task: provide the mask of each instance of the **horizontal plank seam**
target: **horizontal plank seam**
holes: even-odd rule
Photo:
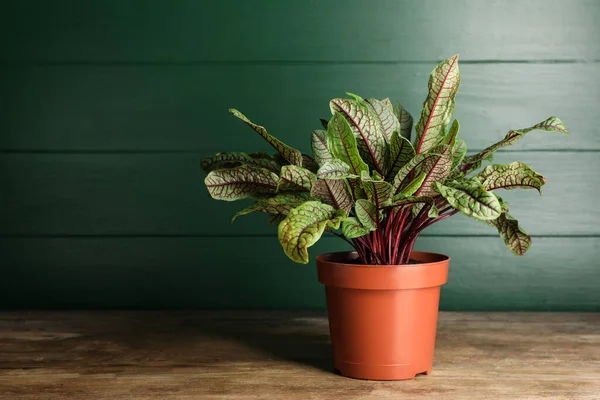
[[[100,155],[104,154],[113,155],[157,154],[155,155],[170,154],[195,154],[202,155],[215,153],[222,150],[200,150],[180,149],[166,150],[150,149],[146,150],[124,149],[104,150],[82,149],[69,150],[67,149],[46,150],[42,149],[0,149],[0,155],[19,155],[42,154],[71,155],[83,155],[87,154]],[[533,148],[529,149],[509,149],[496,151],[496,154],[505,153],[531,153],[535,152],[584,153],[595,153],[600,152],[600,148],[596,149],[571,149],[567,148],[547,149],[540,149]],[[474,149],[467,152],[470,154],[482,151],[483,149]]]
[[[114,239],[129,238],[133,239],[138,238],[272,238],[277,239],[277,234],[180,234],[164,234],[160,233],[154,234],[147,234],[134,233],[130,234],[0,234],[0,239],[36,239],[45,238],[49,239],[53,238],[62,239]],[[535,234],[529,235],[533,238],[600,238],[600,234]],[[418,237],[445,237],[449,238],[456,237],[462,237],[466,238],[473,237],[478,237],[497,238],[498,234],[422,234]],[[334,238],[336,237],[326,233],[323,237]]]
[[[438,63],[444,60],[318,60],[190,60],[186,61],[144,60],[135,61],[131,60],[112,61],[92,60],[75,60],[67,61],[45,60],[6,60],[0,60],[0,67],[23,66],[94,66],[118,67],[123,66],[137,66],[141,67],[164,66],[224,66],[247,65],[305,65],[309,66],[332,65],[413,65]],[[581,59],[474,59],[470,60],[461,59],[461,65],[469,64],[473,65],[484,64],[587,64],[600,63],[600,59],[586,59]]]

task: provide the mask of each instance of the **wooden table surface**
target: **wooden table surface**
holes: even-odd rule
[[[342,377],[332,372],[327,321],[323,313],[310,312],[41,312],[0,312],[0,400],[107,399],[115,400],[168,399],[354,399],[358,400],[377,399],[520,399],[600,399],[600,314],[548,313],[441,313],[440,317],[433,374],[410,381],[386,382],[361,381]]]

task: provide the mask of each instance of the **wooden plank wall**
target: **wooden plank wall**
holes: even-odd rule
[[[310,133],[328,113],[328,100],[350,91],[365,96],[393,98],[417,115],[425,97],[428,74],[439,60],[460,52],[462,77],[455,116],[461,121],[461,134],[472,150],[479,150],[502,137],[508,129],[530,126],[552,115],[560,115],[573,134],[569,139],[556,134],[533,133],[512,149],[498,153],[497,162],[525,161],[548,178],[542,198],[534,192],[505,192],[515,214],[535,240],[527,257],[514,257],[491,228],[458,215],[425,232],[416,247],[452,255],[450,282],[444,287],[441,308],[447,310],[600,310],[600,213],[597,201],[600,165],[600,134],[597,121],[600,99],[600,2],[593,0],[467,0],[445,1],[275,0],[149,1],[5,0],[0,8],[0,308],[322,308],[325,301],[313,265],[294,265],[282,253],[274,233],[261,216],[248,216],[231,225],[230,218],[244,204],[216,202],[208,198],[198,160],[216,151],[268,151],[261,139],[226,112],[235,106],[289,144],[308,152]],[[337,238],[325,237],[312,251],[312,255],[346,248]]]

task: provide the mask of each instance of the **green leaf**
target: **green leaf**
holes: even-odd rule
[[[509,211],[509,206],[508,202],[504,202],[502,198],[499,196],[497,196],[499,201],[501,205],[502,211],[504,213],[508,213]]]
[[[394,113],[399,121],[400,125],[400,134],[405,138],[410,141],[411,134],[413,122],[413,118],[408,111],[407,112],[399,102],[394,108]]]
[[[389,154],[390,154],[386,177],[389,179],[396,176],[399,170],[415,156],[415,151],[409,140],[400,135],[396,130],[392,135],[389,147]]]
[[[452,148],[454,148],[460,127],[459,121],[455,119],[452,124],[444,140],[444,143],[449,145]]]
[[[336,158],[344,162],[350,166],[350,171],[355,175],[360,176],[362,171],[368,171],[368,167],[362,159],[357,148],[357,143],[351,128],[344,116],[336,112],[329,123],[327,132],[328,140],[328,147],[331,154]]]
[[[431,204],[431,206],[428,212],[428,217],[431,218],[437,218],[439,215],[439,211],[436,206],[435,203],[433,204]]]
[[[465,156],[467,151],[467,147],[464,141],[462,140],[458,140],[460,141],[456,141],[452,149],[452,165],[451,170],[454,170],[461,163]]]
[[[373,202],[381,206],[385,206],[390,202],[393,195],[393,188],[391,184],[384,181],[382,177],[378,175],[376,171],[373,172],[373,177],[369,177],[368,172],[367,174],[364,170],[361,177],[361,183],[369,199]]]
[[[480,181],[486,190],[493,190],[502,188],[509,190],[517,188],[532,188],[536,189],[541,193],[541,188],[545,183],[545,178],[533,170],[525,164],[519,161],[504,165],[495,164],[487,166],[478,174],[472,177]]]
[[[271,207],[267,205],[263,205],[257,202],[237,212],[233,217],[231,221],[233,223],[238,217],[246,215],[255,212],[270,212]],[[279,214],[276,211],[275,214]]]
[[[318,170],[317,175],[319,179],[337,179],[346,178],[353,175],[349,174],[350,166],[344,162],[340,160],[332,160],[323,164]]]
[[[231,114],[240,119],[262,136],[265,140],[275,148],[284,159],[291,164],[299,166],[302,166],[302,156],[301,152],[285,144],[269,134],[263,126],[256,125],[252,122],[244,115],[236,109],[228,109]]]
[[[379,172],[383,173],[385,167],[386,153],[386,139],[382,128],[379,123],[377,116],[371,112],[367,103],[361,100],[352,100],[339,98],[331,100],[330,107],[332,114],[338,113],[347,121],[351,130],[357,141],[357,147],[361,156],[365,161]],[[355,172],[356,175],[360,175],[360,170]],[[336,156],[336,157],[348,162],[343,158]]]
[[[277,162],[275,158],[265,153],[252,153],[248,154],[241,152],[232,152],[228,153],[224,152],[220,152],[213,156],[205,157],[201,160],[201,168],[207,172],[219,169],[230,169],[244,164],[256,167],[269,169],[271,171],[278,173],[281,167]]]
[[[459,168],[466,174],[474,170],[479,168],[484,160],[493,161],[493,153],[501,148],[509,146],[517,142],[528,133],[534,130],[538,130],[552,132],[558,132],[568,136],[569,132],[563,122],[557,117],[553,116],[531,127],[527,128],[509,131],[505,138],[498,142],[490,146],[479,153],[465,157]]]
[[[313,173],[317,172],[319,168],[319,166],[315,160],[313,158],[306,154],[302,154],[302,163],[303,167]]]
[[[314,184],[311,191],[312,196],[319,199],[324,203],[332,206],[338,209],[342,209],[349,213],[353,206],[353,199],[347,182],[343,179],[318,179]]]
[[[310,171],[304,168],[293,165],[286,165],[282,167],[280,175],[278,190],[305,190],[310,191],[314,183],[317,179],[316,175]]]
[[[291,259],[296,262],[305,264],[309,261],[307,249],[319,240],[326,227],[338,229],[341,223],[346,217],[346,212],[342,210],[337,210],[330,206],[316,201],[309,201],[291,210],[285,219],[279,224],[278,231],[278,238],[286,255]]]
[[[296,207],[302,203],[309,200],[310,196],[306,193],[284,193],[271,197],[257,198],[255,203],[236,213],[232,219],[232,222],[240,216],[246,215],[253,212],[266,212],[275,215],[287,215],[291,209]]]
[[[422,210],[428,203],[430,207],[428,211],[428,217],[431,218],[437,218],[439,215],[439,211],[436,206],[434,201],[432,197],[427,197],[427,198],[432,200],[431,202],[422,202],[415,204],[411,210],[412,214],[416,217]]]
[[[417,212],[414,214],[417,214],[424,205],[429,205],[430,209],[427,215],[431,218],[436,218],[439,214],[438,210],[435,204],[434,198],[426,196],[405,196],[400,194],[395,196],[392,205],[394,209],[399,209],[406,206],[411,205],[416,205],[420,206],[412,209]]]
[[[424,173],[420,173],[420,174],[404,187],[400,193],[403,196],[412,196],[422,185],[427,175]]]
[[[421,153],[423,154],[418,154],[400,169],[394,178],[392,183],[393,189],[395,194],[407,184],[411,181],[410,177],[416,173],[416,170],[423,164],[429,160],[433,160],[439,158],[440,154],[426,153]]]
[[[210,172],[205,179],[205,184],[210,194],[214,199],[231,201],[243,199],[255,194],[268,193],[274,193],[277,188],[278,176],[274,173],[266,169],[253,167],[247,165],[243,165],[232,169],[218,170]]]
[[[410,196],[399,194],[394,196],[392,204],[393,207],[398,207],[418,203],[422,203],[433,204],[434,200],[432,197],[424,196]]]
[[[353,193],[354,199],[367,199],[367,194],[362,185],[362,181],[358,178],[348,178],[347,181],[349,185],[352,195]]]
[[[269,214],[269,217],[268,222],[270,226],[277,226],[284,220],[287,215],[288,214]]]
[[[356,94],[349,92],[347,92],[345,93],[353,99],[359,102],[363,102],[365,100],[362,97]]]
[[[418,167],[417,171],[420,173],[424,173],[426,176],[420,187],[415,193],[416,196],[420,195],[425,196],[433,196],[437,195],[434,184],[438,182],[440,183],[444,181],[451,171],[451,165],[452,161],[450,152],[450,148],[448,145],[442,144],[431,149],[431,152],[437,156],[429,158]]]
[[[502,213],[497,219],[490,221],[497,229],[500,235],[509,249],[516,255],[521,256],[525,254],[531,245],[531,237],[518,225],[518,221],[507,213]]]
[[[355,211],[359,221],[363,224],[362,225],[371,230],[375,230],[377,228],[379,217],[377,214],[377,209],[375,205],[369,201],[364,199],[358,199],[355,204]]]
[[[387,98],[383,100],[379,100],[372,98],[368,98],[366,101],[372,113],[377,116],[379,124],[387,141],[391,141],[392,133],[400,131],[401,128],[399,120],[395,116],[393,107],[391,101]]]
[[[428,96],[425,100],[420,118],[415,127],[416,134],[415,143],[416,154],[425,153],[438,144],[441,139],[450,120],[452,111],[454,107],[454,98],[458,90],[460,82],[460,74],[458,64],[458,54],[439,64],[432,72],[429,81],[429,91]]]
[[[492,220],[499,217],[502,210],[501,205],[497,197],[491,192],[486,191],[484,187],[477,181],[464,181],[460,182],[454,182],[452,186],[446,186],[437,182],[434,184],[436,189],[449,203],[453,207],[464,214],[479,220]]]
[[[333,160],[333,158],[329,151],[327,141],[327,132],[323,130],[316,130],[312,132],[311,141],[311,145],[313,154],[318,165],[321,166],[327,162]]]
[[[362,225],[362,223],[355,217],[348,217],[343,221],[342,226],[342,230],[343,234],[346,238],[351,239],[363,236],[369,233],[372,230]]]

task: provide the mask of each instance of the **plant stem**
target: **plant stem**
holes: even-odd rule
[[[387,254],[387,263],[391,263],[393,259],[393,238],[394,238],[393,234],[394,230],[392,229],[393,225],[394,215],[394,209],[392,208],[387,216],[386,227],[386,235],[388,251]]]
[[[355,247],[353,243],[345,237],[342,235],[336,232],[329,228],[326,228],[325,230],[330,233],[340,238],[348,243],[353,247]]]
[[[381,231],[381,225],[379,217],[380,215],[380,211],[378,197],[377,190],[374,186],[375,196],[374,195],[375,203],[375,208],[376,230],[372,232],[373,234],[373,239],[375,254],[379,257],[380,252],[382,244]]]
[[[375,198],[377,216],[376,229],[363,236],[354,239],[350,242],[343,236],[329,230],[333,234],[342,238],[352,245],[356,250],[363,264],[372,265],[398,265],[410,263],[410,255],[419,234],[426,228],[437,222],[456,214],[457,210],[450,206],[442,196],[436,196],[434,200],[434,205],[439,211],[438,217],[430,219],[429,215],[432,205],[425,204],[415,216],[412,212],[413,205],[395,208],[384,208],[384,219],[379,220],[380,207]]]
[[[452,211],[446,214],[440,216],[432,220],[428,221],[421,226],[418,231],[421,232],[421,231],[435,223],[454,215],[459,212],[458,210],[454,209]]]
[[[402,244],[401,249],[397,255],[398,260],[396,261],[400,264],[404,264],[409,262],[410,258],[410,254],[418,233],[417,229],[419,225],[428,219],[428,213],[431,207],[430,205],[426,204],[421,209],[415,218],[411,222],[406,232],[403,236],[404,239]]]
[[[361,238],[354,238],[356,239],[352,239],[352,240],[354,247],[358,253],[359,257],[360,260],[362,264],[366,264],[367,262],[366,252],[364,244],[361,240],[358,240]]]
[[[411,212],[412,207],[410,206],[403,209],[403,214],[398,222],[396,233],[396,238],[394,248],[394,258],[392,261],[392,265],[396,265],[401,261],[398,257],[400,248],[401,238],[403,237],[403,233],[404,227],[409,216]]]

